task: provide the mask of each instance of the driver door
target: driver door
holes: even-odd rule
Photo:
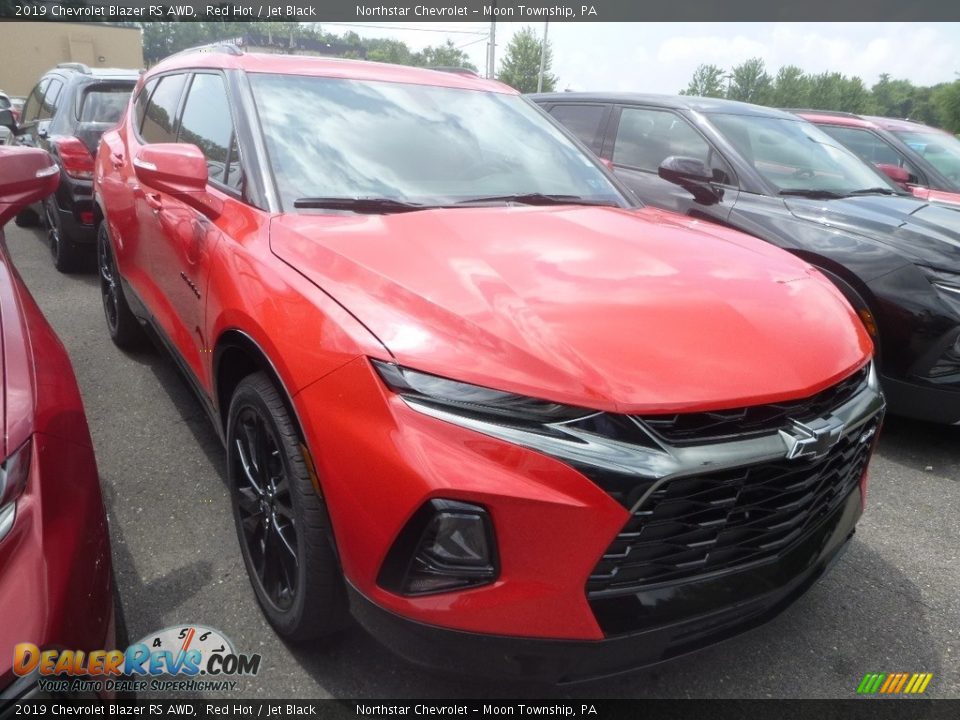
[[[733,171],[720,154],[694,126],[680,114],[668,109],[633,106],[620,106],[615,108],[607,140],[604,145],[603,156],[612,161],[616,174],[636,193],[640,200],[654,206],[695,217],[722,222],[726,220],[739,195]],[[697,201],[689,191],[658,176],[658,169],[661,163],[670,156],[680,156],[698,159],[711,169],[716,180],[714,186],[721,196],[715,204],[705,204]]]

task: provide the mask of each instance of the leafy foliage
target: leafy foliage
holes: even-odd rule
[[[542,41],[529,25],[515,34],[508,44],[496,79],[524,93],[536,92],[540,65]],[[552,50],[549,39],[546,45],[542,91],[549,92],[556,88],[557,78],[549,72],[552,65]]]
[[[704,64],[697,67],[687,87],[680,94],[725,98],[784,108],[803,108],[832,110],[910,119],[944,128],[955,133],[960,132],[960,79],[928,87],[915,85],[908,80],[892,78],[890,74],[883,74],[871,88],[859,76],[848,77],[839,72],[808,74],[795,65],[781,67],[773,77],[768,74],[761,58],[752,58],[726,72],[716,65]]]

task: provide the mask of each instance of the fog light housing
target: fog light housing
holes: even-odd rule
[[[378,584],[389,591],[408,596],[445,592],[475,587],[493,582],[498,574],[495,544],[491,521],[485,509],[477,505],[445,499],[433,499],[423,505],[404,526],[385,559],[378,578]]]

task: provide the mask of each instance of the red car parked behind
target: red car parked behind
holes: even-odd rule
[[[17,678],[13,673],[14,645],[29,642],[43,649],[103,650],[115,648],[115,625],[109,536],[91,440],[79,392],[67,354],[12,265],[0,229],[0,337],[2,341],[1,419],[4,430],[0,479],[0,700],[37,699],[51,696],[39,690],[35,674]],[[0,228],[27,204],[39,201],[55,191],[60,170],[43,150],[5,147],[0,147]]]
[[[120,346],[135,343],[145,324],[172,350],[224,440],[240,546],[258,601],[279,634],[302,643],[342,627],[349,610],[379,638],[410,659],[451,670],[557,680],[605,674],[670,657],[760,623],[797,597],[821,574],[853,533],[883,403],[870,359],[871,341],[838,290],[811,266],[761,241],[712,225],[636,205],[617,180],[571,136],[510,88],[471,75],[340,60],[248,54],[230,48],[177,55],[145,74],[120,125],[103,135],[94,172],[101,288],[109,333]]]

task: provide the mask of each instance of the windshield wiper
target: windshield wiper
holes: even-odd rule
[[[874,187],[872,188],[865,188],[852,191],[846,194],[849,196],[874,194],[893,195],[898,195],[902,194],[890,188],[882,187]]]
[[[464,206],[503,202],[513,202],[526,205],[567,205],[618,206],[614,201],[610,200],[591,199],[576,195],[560,194],[528,193],[519,193],[494,196],[479,196],[465,199],[454,202],[452,206]]]
[[[294,207],[298,209],[320,209],[347,210],[359,213],[368,213],[373,214],[410,212],[428,209],[435,206],[407,202],[388,198],[370,197],[305,197],[294,200]]]
[[[797,196],[818,199],[837,199],[846,197],[846,195],[832,191],[819,189],[790,189],[780,191],[779,195],[784,196]]]

